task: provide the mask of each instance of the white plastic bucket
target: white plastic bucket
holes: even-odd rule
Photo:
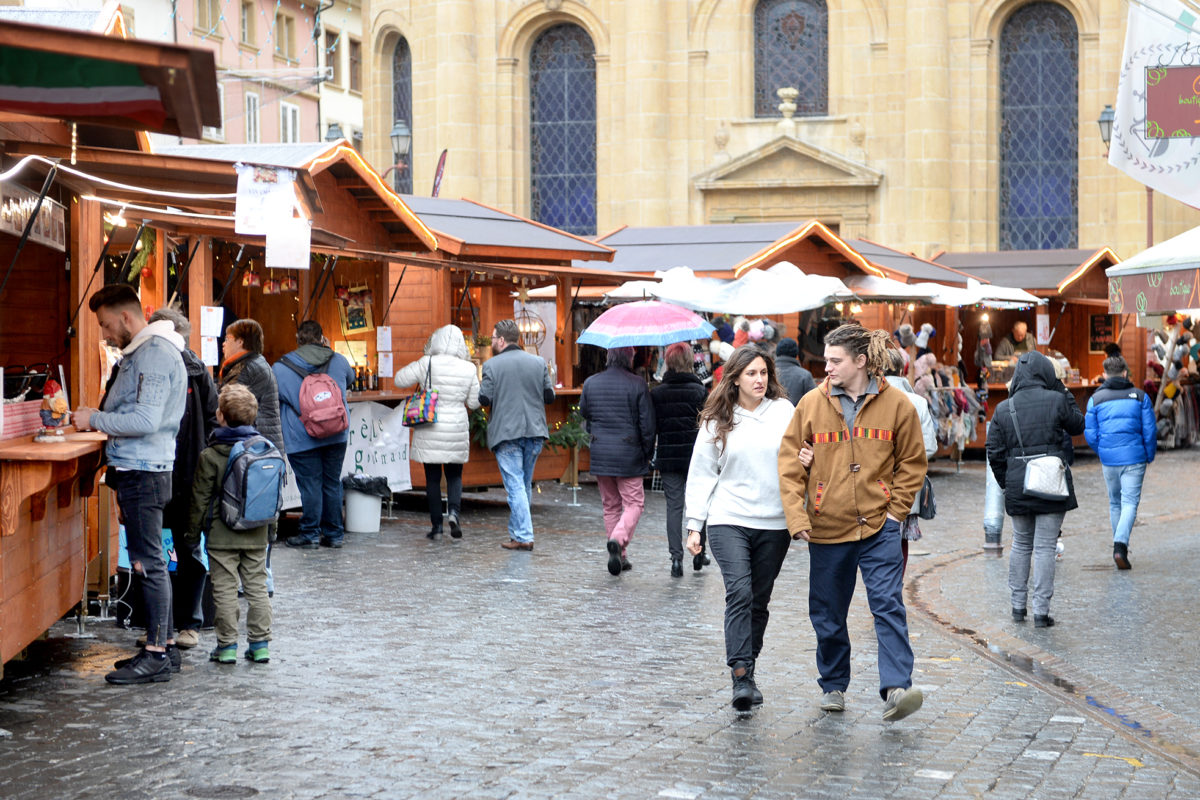
[[[382,498],[354,490],[348,489],[344,491],[346,512],[345,521],[345,527],[347,531],[367,533],[379,532],[380,528]]]

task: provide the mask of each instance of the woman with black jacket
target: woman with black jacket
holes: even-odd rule
[[[682,577],[683,544],[682,535],[685,491],[689,466],[699,427],[699,415],[707,395],[703,382],[694,373],[694,351],[687,342],[679,342],[668,347],[665,353],[667,369],[660,384],[649,392],[655,409],[657,444],[655,463],[661,477],[666,503],[668,544],[671,561],[671,576]],[[697,571],[710,562],[705,552],[705,531],[701,531],[701,552],[693,557],[693,569]]]
[[[1035,351],[1021,355],[1014,372],[1009,398],[998,405],[988,430],[987,453],[991,469],[1005,496],[1005,508],[1013,523],[1013,539],[1010,557],[1009,584],[1014,622],[1023,622],[1026,616],[1031,554],[1033,563],[1033,584],[1032,601],[1035,627],[1051,627],[1055,622],[1049,614],[1049,602],[1053,594],[1057,537],[1066,512],[1077,507],[1070,470],[1066,472],[1067,496],[1061,499],[1046,499],[1026,495],[1024,491],[1026,466],[1030,457],[1053,455],[1067,460],[1063,441],[1084,432],[1085,419],[1073,396],[1056,377],[1052,364],[1047,357]]]

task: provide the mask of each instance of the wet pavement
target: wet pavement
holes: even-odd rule
[[[909,569],[910,625],[925,708],[900,724],[882,723],[870,616],[861,590],[852,605],[853,674],[845,715],[821,713],[807,610],[807,553],[794,545],[778,580],[758,675],[767,703],[747,718],[731,712],[722,641],[723,590],[716,566],[670,578],[660,494],[652,493],[629,556],[635,567],[617,578],[607,574],[599,501],[594,485],[580,490],[575,508],[568,489],[545,483],[535,498],[536,547],[532,553],[503,551],[506,513],[497,492],[466,495],[463,541],[425,539],[428,522],[414,497],[376,534],[350,534],[342,551],[277,551],[272,663],[224,666],[206,662],[215,637],[207,631],[169,684],[112,688],[102,680],[112,661],[127,654],[136,634],[96,620],[87,625],[95,639],[68,639],[74,623],[61,623],[22,660],[8,663],[0,689],[0,796],[7,798],[151,797],[420,798],[1183,798],[1200,797],[1200,712],[1193,706],[1197,623],[1190,611],[1200,549],[1192,540],[1197,514],[1186,490],[1200,451],[1165,452],[1149,470],[1141,520],[1131,544],[1132,571],[1118,574],[1112,566],[1105,494],[1097,460],[1084,457],[1074,470],[1082,507],[1067,517],[1052,613],[1060,624],[1046,631],[1009,621],[1005,559],[982,554],[982,463],[933,465],[940,514],[915,546]]]

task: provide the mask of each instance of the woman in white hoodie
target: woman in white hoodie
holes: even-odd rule
[[[755,345],[745,345],[736,349],[726,362],[722,378],[708,398],[699,418],[701,425],[690,462],[685,499],[688,528],[687,548],[694,556],[701,551],[700,529],[707,523],[709,548],[719,564],[726,589],[725,634],[727,662],[732,674],[732,706],[743,713],[763,700],[754,680],[755,661],[763,643],[771,593],[791,541],[780,496],[777,457],[782,436],[795,410],[777,377],[773,360]]]
[[[470,448],[468,408],[472,410],[479,408],[479,381],[475,365],[469,359],[464,337],[460,329],[450,324],[435,330],[427,343],[424,356],[400,369],[395,376],[396,388],[419,385],[423,390],[437,390],[436,422],[414,428],[410,450],[410,460],[422,463],[424,467],[428,505],[432,526],[427,538],[434,539],[441,533],[443,523],[441,485],[443,469],[445,473],[449,508],[446,520],[453,538],[460,538],[462,534],[459,518],[461,505],[463,464],[468,461]]]

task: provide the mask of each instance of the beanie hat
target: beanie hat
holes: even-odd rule
[[[798,343],[795,339],[788,337],[784,337],[778,343],[776,349],[776,356],[798,357],[799,353],[799,348]]]
[[[911,324],[906,323],[899,326],[898,330],[894,334],[899,341],[901,347],[906,348],[912,346],[915,341],[915,335]]]

